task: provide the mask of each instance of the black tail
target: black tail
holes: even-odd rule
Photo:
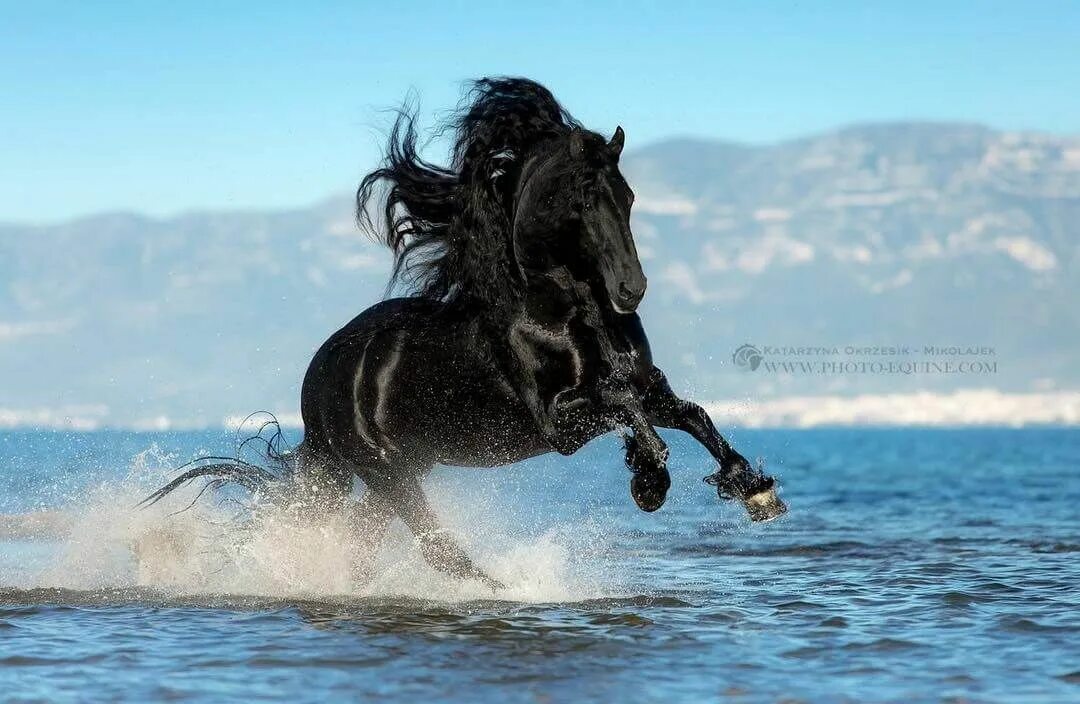
[[[255,434],[238,443],[236,457],[207,456],[198,458],[180,466],[177,470],[189,469],[139,502],[136,506],[144,509],[158,502],[174,491],[194,480],[204,478],[211,478],[187,508],[191,507],[206,491],[219,488],[227,484],[236,484],[255,494],[262,492],[272,486],[284,483],[290,480],[298,452],[283,450],[284,440],[279,423],[272,414],[261,412],[270,418],[261,424]],[[277,468],[276,473],[240,458],[241,453],[252,443],[261,443],[265,448],[265,461]],[[259,414],[251,414],[241,424],[241,428],[252,418]],[[268,428],[274,429],[268,438],[262,435]]]
[[[155,491],[138,503],[136,507],[147,507],[156,503],[175,490],[193,480],[203,477],[210,477],[211,481],[200,491],[199,496],[211,488],[217,488],[227,483],[237,484],[256,494],[270,483],[284,479],[264,469],[235,458],[213,457],[203,457],[193,462],[223,461],[211,464],[202,464],[186,471],[166,485]]]

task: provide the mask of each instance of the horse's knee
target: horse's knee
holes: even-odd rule
[[[626,447],[626,464],[633,473],[631,480],[631,494],[635,502],[642,511],[651,512],[658,510],[666,500],[666,494],[670,487],[670,476],[666,468],[666,463],[668,450],[661,442],[643,442],[635,435],[625,436]]]
[[[703,426],[711,421],[704,408],[696,403],[688,401],[680,401],[681,411],[681,415],[683,416],[684,422],[688,421],[696,425]]]
[[[665,470],[669,453],[669,449],[658,436],[649,437],[648,433],[644,439],[637,434],[628,434],[624,436],[625,450],[625,460],[629,469],[634,472],[653,472]]]

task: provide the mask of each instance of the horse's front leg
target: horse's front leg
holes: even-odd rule
[[[697,404],[680,398],[673,392],[661,369],[653,367],[649,374],[644,394],[644,407],[652,422],[659,426],[681,430],[691,435],[709,451],[720,466],[715,473],[705,478],[706,482],[716,487],[721,498],[734,498],[742,501],[753,521],[769,521],[787,512],[786,504],[777,496],[774,488],[775,480],[756,469],[740,454],[731,447],[719,433],[705,410]]]
[[[628,425],[634,432],[624,436],[627,466],[634,473],[631,482],[631,494],[638,508],[649,513],[658,510],[663,504],[671,484],[669,473],[666,466],[669,451],[666,445],[643,414],[635,414]]]
[[[541,394],[537,376],[543,372],[543,361],[536,352],[536,342],[530,337],[536,333],[536,327],[526,321],[517,322],[511,329],[505,342],[498,342],[492,347],[493,356],[517,397],[521,401],[541,440],[553,450],[563,455],[570,455],[580,448],[581,443],[573,444],[558,427],[560,397],[545,401]]]
[[[668,448],[646,415],[641,397],[632,385],[619,383],[601,388],[599,395],[599,407],[606,409],[605,415],[616,425],[621,425],[630,430],[631,434],[624,434],[626,464],[633,474],[631,481],[631,495],[640,509],[647,512],[656,511],[662,506],[671,483],[667,468]]]
[[[626,464],[633,474],[631,481],[631,494],[640,509],[649,512],[659,509],[664,502],[670,485],[670,478],[666,467],[668,448],[647,419],[638,397],[630,390],[596,399],[582,389],[575,389],[559,394],[557,411],[559,434],[568,448],[574,452],[595,437],[620,427],[628,428],[633,433],[624,435]]]

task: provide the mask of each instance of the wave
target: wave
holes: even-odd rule
[[[0,587],[0,608],[5,616],[27,616],[51,610],[94,607],[199,608],[244,611],[273,611],[287,608],[320,609],[336,613],[388,612],[416,613],[426,609],[439,608],[444,602],[427,598],[397,595],[345,595],[302,598],[251,594],[180,593],[152,587],[130,586],[84,590],[55,587]],[[571,605],[578,610],[612,612],[622,609],[675,608],[691,607],[692,603],[671,595],[638,594],[630,596],[595,598],[569,601],[537,602],[537,607],[548,604]],[[489,597],[452,604],[456,606],[496,607],[507,600]],[[520,612],[520,607],[514,603],[511,607]]]

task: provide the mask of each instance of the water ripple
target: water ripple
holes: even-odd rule
[[[521,702],[582,700],[657,701],[857,701],[1069,701],[1077,699],[1080,674],[1073,666],[1080,640],[1080,566],[1075,504],[1080,435],[1073,431],[984,431],[741,432],[738,444],[785,461],[781,473],[792,512],[777,524],[757,526],[673,469],[672,497],[657,514],[639,514],[626,498],[624,481],[612,482],[618,443],[589,445],[579,457],[542,459],[522,471],[474,472],[447,470],[430,488],[438,509],[480,562],[514,584],[500,594],[441,578],[426,567],[408,538],[383,555],[378,580],[366,589],[353,589],[334,532],[271,533],[261,545],[242,542],[223,564],[199,562],[153,581],[132,577],[128,529],[112,495],[82,515],[49,524],[75,526],[73,538],[54,546],[40,535],[0,541],[0,673],[6,697],[28,700],[152,700],[313,702],[343,700]],[[39,456],[52,477],[69,477],[73,459],[58,452],[53,437]],[[672,457],[693,458],[693,448],[673,434]],[[213,444],[204,436],[192,435],[187,454]],[[4,458],[0,442],[0,467],[26,474],[27,468]],[[9,518],[0,523],[25,537],[24,524]]]

